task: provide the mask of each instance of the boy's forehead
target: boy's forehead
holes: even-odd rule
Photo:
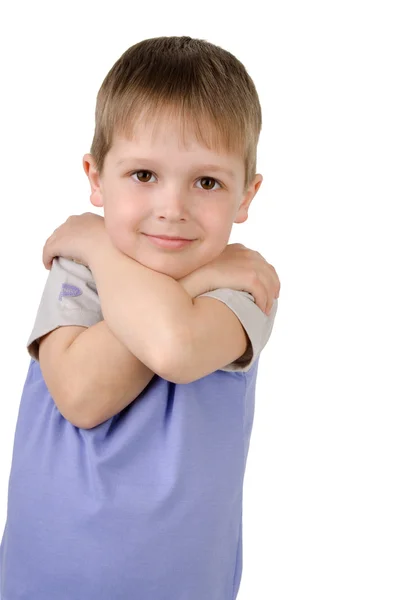
[[[136,124],[132,131],[116,134],[113,138],[113,144],[119,148],[129,146],[142,146],[169,145],[176,144],[181,148],[187,151],[196,149],[200,147],[212,152],[217,151],[225,152],[215,143],[206,145],[197,136],[195,130],[191,127],[186,127],[183,129],[181,125],[165,121],[161,123]]]
[[[230,149],[225,139],[223,139],[214,123],[204,116],[194,119],[187,113],[183,114],[179,108],[162,108],[153,113],[148,109],[135,115],[129,126],[114,131],[112,144],[120,148],[127,145],[134,146],[143,145],[148,147],[158,144],[165,146],[173,144],[186,151],[198,150],[202,149],[208,152],[222,156],[229,155],[240,155],[240,149],[235,148]]]
[[[157,153],[157,149],[162,156],[164,150],[168,147],[178,151],[193,159],[203,160],[225,166],[231,162],[239,162],[243,159],[237,154],[228,152],[225,148],[212,148],[205,146],[193,133],[187,140],[172,129],[172,136],[153,137],[150,126],[148,130],[141,129],[131,136],[120,134],[114,135],[113,140],[112,147],[110,151],[117,165],[127,162],[129,158],[138,158],[147,155],[147,159],[152,157]],[[159,146],[156,142],[160,142]]]

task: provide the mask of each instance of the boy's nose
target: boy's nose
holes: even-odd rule
[[[161,216],[170,219],[180,218],[186,216],[186,213],[188,206],[186,199],[186,192],[175,188],[165,190],[159,194],[154,203],[154,209],[156,212],[158,217]]]

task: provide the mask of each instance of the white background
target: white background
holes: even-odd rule
[[[238,600],[397,599],[396,271],[397,129],[396,59],[397,55],[395,2],[300,1],[224,3],[152,2],[113,2],[19,2],[0,9],[1,107],[1,174],[0,297],[2,321],[0,415],[0,537],[6,516],[7,490],[17,412],[29,361],[25,345],[32,328],[47,275],[40,258],[45,240],[69,215],[95,210],[89,202],[89,186],[80,161],[93,140],[95,96],[108,70],[128,47],[145,38],[166,35],[186,35],[203,38],[232,51],[244,64],[257,85],[263,112],[263,125],[257,165],[265,180],[251,207],[248,222],[234,226],[230,240],[258,250],[277,269],[282,286],[273,334],[261,357],[256,396],[256,412],[244,487],[244,569]]]

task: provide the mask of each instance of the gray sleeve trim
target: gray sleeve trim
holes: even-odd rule
[[[80,326],[89,327],[103,320],[98,293],[91,271],[87,267],[69,259],[61,257],[54,259],[43,292],[33,329],[27,342],[27,349],[31,357],[38,361],[38,340],[51,331],[63,326]]]
[[[256,305],[254,297],[250,293],[227,288],[220,288],[203,294],[197,297],[206,296],[216,298],[228,306],[235,314],[239,319],[244,328],[250,342],[245,353],[237,360],[221,369],[223,371],[233,371],[248,372],[267,343],[270,337],[278,307],[278,299],[275,299],[269,317]]]

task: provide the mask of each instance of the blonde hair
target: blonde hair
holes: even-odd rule
[[[257,147],[262,124],[261,107],[255,86],[242,63],[231,53],[204,40],[185,37],[161,37],[144,40],[132,46],[122,54],[107,74],[98,92],[95,115],[95,132],[90,151],[100,174],[103,170],[104,162],[115,135],[132,139],[135,125],[141,117],[155,121],[166,113],[179,118],[184,131],[185,124],[192,127],[198,141],[210,149],[240,154],[243,158],[245,169],[244,190],[252,182],[256,173]]]

